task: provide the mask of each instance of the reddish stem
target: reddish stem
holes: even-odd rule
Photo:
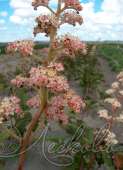
[[[107,131],[104,135],[99,142],[98,146],[95,148],[95,151],[90,162],[88,167],[87,170],[89,170],[93,161],[94,160],[98,150],[100,146],[103,141],[103,140],[106,136],[113,122],[113,119],[118,108],[117,107],[114,111],[113,109],[113,114],[108,127]]]

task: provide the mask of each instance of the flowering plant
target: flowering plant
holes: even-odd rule
[[[71,107],[75,113],[80,113],[80,110],[86,107],[84,102],[74,91],[70,89],[67,81],[65,77],[57,75],[59,71],[64,71],[64,66],[60,63],[56,62],[60,57],[67,56],[74,60],[76,54],[81,54],[79,53],[87,54],[86,44],[80,41],[77,37],[66,34],[62,36],[57,36],[57,29],[59,29],[62,24],[67,23],[72,24],[74,27],[77,21],[80,25],[83,23],[83,18],[79,15],[79,11],[83,10],[79,0],[59,0],[58,3],[57,12],[55,13],[49,6],[49,0],[35,0],[32,5],[36,11],[38,6],[43,6],[47,7],[50,11],[52,15],[44,15],[42,14],[34,20],[39,24],[34,28],[34,36],[39,33],[45,33],[45,36],[50,36],[50,43],[49,48],[44,48],[41,53],[46,53],[47,57],[46,61],[42,60],[38,57],[33,54],[33,48],[35,44],[32,39],[26,39],[22,41],[16,41],[13,43],[9,43],[6,48],[6,52],[9,53],[9,52],[13,54],[18,51],[22,52],[22,58],[26,57],[29,55],[39,61],[43,65],[41,65],[36,68],[33,66],[29,72],[29,76],[28,78],[18,75],[15,79],[11,80],[11,84],[18,89],[18,93],[20,97],[13,96],[6,98],[1,101],[0,108],[0,126],[10,135],[16,139],[21,143],[21,153],[18,168],[18,170],[22,170],[25,157],[26,152],[25,152],[29,144],[34,138],[42,126],[46,119],[52,119],[56,118],[61,121],[64,126],[66,126],[68,121],[68,117],[64,111],[64,107]],[[38,108],[38,110],[31,122],[25,134],[24,138],[19,137],[4,126],[3,121],[11,119],[15,116],[19,124],[26,116],[26,112],[32,108]],[[23,87],[27,86],[35,89],[39,94],[27,101],[27,97],[21,95],[23,91]],[[42,119],[37,127],[32,136],[31,137],[31,133],[34,129],[34,127],[42,115]],[[48,100],[48,92],[52,93],[54,96],[52,99]],[[65,10],[68,9],[73,9],[76,11],[70,12]],[[64,92],[57,96],[56,97],[56,92]],[[65,4],[63,8],[61,8],[61,4]],[[41,90],[41,89],[43,89],[43,95]]]
[[[63,155],[60,154],[58,158],[62,159],[62,163],[67,167],[62,170],[73,169],[73,168],[76,170],[86,168],[88,170],[93,168],[94,170],[98,165],[98,169],[102,164],[106,163],[110,169],[115,170],[116,168],[118,169],[122,169],[123,167],[123,149],[122,144],[121,142],[120,144],[116,138],[115,132],[114,134],[111,129],[112,125],[116,122],[123,122],[123,113],[118,115],[117,111],[121,109],[122,107],[121,100],[123,97],[123,92],[120,87],[121,83],[123,86],[123,72],[119,72],[121,73],[117,76],[117,79],[119,79],[119,82],[115,82],[111,84],[112,89],[110,89],[105,92],[107,96],[104,100],[104,103],[107,103],[112,105],[112,109],[113,113],[109,116],[108,110],[99,110],[98,112],[99,118],[103,118],[107,120],[108,121],[100,130],[97,128],[93,128],[89,126],[86,125],[82,120],[78,119],[71,114],[71,109],[68,109],[70,115],[69,116],[70,119],[68,124],[64,127],[61,123],[60,126],[70,134],[72,135],[72,139],[70,138],[64,138],[64,136],[57,136],[57,139],[55,136],[51,136],[47,138],[47,140],[54,141],[54,139],[56,139],[56,143],[53,148],[54,152],[59,153],[57,154],[62,153]],[[120,96],[115,95],[115,90],[118,90]]]

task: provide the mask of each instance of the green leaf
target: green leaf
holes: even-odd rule
[[[107,154],[106,151],[102,151],[103,159],[106,164],[110,167],[113,167],[113,162],[111,157],[110,154]]]
[[[83,93],[85,96],[86,92],[86,88],[83,89]]]
[[[6,131],[2,131],[0,134],[0,142],[4,140],[5,139],[10,136]]]
[[[89,96],[87,96],[86,95],[85,100],[91,100],[93,99]]]
[[[3,167],[1,163],[0,166],[0,170],[3,170]]]
[[[89,144],[93,143],[94,138],[93,134],[94,133],[90,131],[89,133],[85,132],[87,133],[83,135],[83,137],[87,142]]]
[[[4,84],[0,83],[0,93],[3,88],[4,88]]]
[[[18,127],[25,122],[29,122],[33,119],[32,118],[31,116],[26,116],[16,121],[15,126],[16,127]]]
[[[88,81],[101,80],[103,78],[103,74],[98,73],[94,73],[94,74],[91,80]]]
[[[90,81],[92,74],[93,74],[92,71],[88,70],[90,69],[85,68],[84,73],[85,73],[84,77],[85,75],[85,80],[88,81]]]
[[[68,111],[68,113],[71,113],[72,111],[71,107],[69,107],[71,106],[67,107]]]
[[[101,151],[96,154],[96,158],[95,158],[98,163],[98,165],[102,166],[100,165],[104,164],[104,160],[103,160]]]
[[[103,105],[105,103],[101,100],[97,100],[97,102],[101,105]]]
[[[15,119],[16,122],[18,117],[17,113],[14,113],[14,115],[9,115],[10,117]]]
[[[113,167],[110,167],[109,170],[117,170]]]
[[[21,101],[20,104],[23,111],[25,111],[27,108],[26,103],[26,99],[27,101],[28,97],[24,91],[25,91],[25,88],[20,88],[19,86],[18,91],[18,95]]]
[[[0,160],[2,161],[19,161],[19,157],[7,157],[9,158],[4,158]]]
[[[68,116],[70,118],[74,118],[76,120],[77,117],[79,117],[81,116],[73,113],[69,113]]]
[[[28,151],[26,151],[25,160],[26,161],[28,157]]]
[[[81,126],[82,124],[86,124],[81,120],[77,120],[76,124],[77,126]]]
[[[61,144],[56,144],[53,148],[53,150],[56,154],[59,150],[59,147],[63,144],[59,143]]]
[[[34,126],[32,131],[35,132],[36,128],[37,129],[39,122],[38,120]]]
[[[59,143],[60,137],[61,139],[60,135],[53,135],[55,136],[46,137],[45,139],[49,141],[53,141],[54,142]]]
[[[19,131],[22,137],[23,137],[25,130],[26,132],[26,127],[29,123],[29,120],[28,122],[24,122],[17,127],[17,128]]]
[[[123,146],[119,146],[119,147],[113,149],[117,150],[113,153],[116,153],[118,155],[123,156]]]
[[[13,153],[11,154],[16,153],[17,153],[19,148],[18,149],[18,145],[15,143],[11,143],[9,146],[10,149],[11,147],[10,153]]]
[[[89,104],[93,101],[91,100],[85,100],[83,101],[87,104]]]
[[[62,136],[61,139],[62,143],[64,143],[67,137],[66,136]]]

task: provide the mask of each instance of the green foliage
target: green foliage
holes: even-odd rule
[[[6,54],[5,48],[7,47],[5,46],[0,46],[1,52],[0,54]]]
[[[103,46],[97,45],[97,49],[99,53],[99,54],[101,57],[106,59],[107,61],[108,59],[109,66],[113,69],[111,70],[116,71],[118,72],[122,71],[123,63],[123,51],[120,50],[113,47]]]
[[[33,119],[32,118],[31,116],[26,116],[22,118],[17,120],[14,126],[18,128],[19,126],[25,122],[26,122],[30,121],[29,122]]]
[[[25,91],[25,88],[23,88],[19,87],[18,90],[18,95],[21,101],[20,104],[23,111],[23,112],[27,110],[28,108],[26,105],[26,101],[28,98],[28,97],[24,91]]]
[[[37,45],[33,48],[36,49],[43,49],[45,47],[49,47],[49,45],[47,43],[46,45],[44,44],[40,45]]]
[[[29,112],[27,112],[24,116],[23,118],[17,120],[14,126],[18,129],[22,137],[23,137],[25,132],[26,132],[26,126],[31,122],[32,118],[31,113]]]
[[[113,163],[113,160],[110,154],[107,154],[106,151],[102,151],[102,154],[104,162],[109,166],[111,170],[115,170]]]
[[[73,170],[71,169],[77,170],[80,168],[80,164],[81,164],[81,168],[87,168],[93,156],[95,148],[96,148],[98,143],[101,139],[103,137],[99,136],[95,140],[95,138],[94,131],[98,129],[95,129],[86,125],[82,120],[76,120],[72,121],[72,118],[66,126],[64,126],[60,123],[58,124],[71,136],[66,137],[61,137],[60,135],[56,135],[48,137],[47,137],[46,141],[47,140],[55,142],[55,143],[54,147],[52,144],[52,151],[54,151],[56,153],[60,152],[62,150],[62,146],[64,146],[65,150],[61,153],[64,155],[64,160],[62,159],[63,157],[63,156],[59,158],[63,161],[61,162],[64,163],[69,163],[69,160],[67,156],[71,156],[74,158],[74,162],[68,166],[64,167],[62,170],[68,169],[69,170]],[[108,153],[106,150],[105,146],[105,142],[103,141],[101,144],[101,148],[96,154],[95,158],[92,163],[90,169],[94,169],[94,165],[97,164],[99,167],[105,163],[107,164],[110,170],[115,170],[114,159],[113,157],[114,153],[122,152],[123,148],[123,147],[118,147],[116,151]]]

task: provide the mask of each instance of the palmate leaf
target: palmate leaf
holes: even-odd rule
[[[111,170],[115,170],[113,163],[113,162],[112,158],[110,154],[106,153],[106,151],[100,151],[102,152],[102,156],[105,163],[109,166]]]
[[[28,98],[28,96],[26,94],[25,92],[24,94],[25,88],[20,88],[19,86],[18,91],[18,95],[21,101],[20,104],[23,111],[25,111],[28,107],[26,105],[26,101]]]

